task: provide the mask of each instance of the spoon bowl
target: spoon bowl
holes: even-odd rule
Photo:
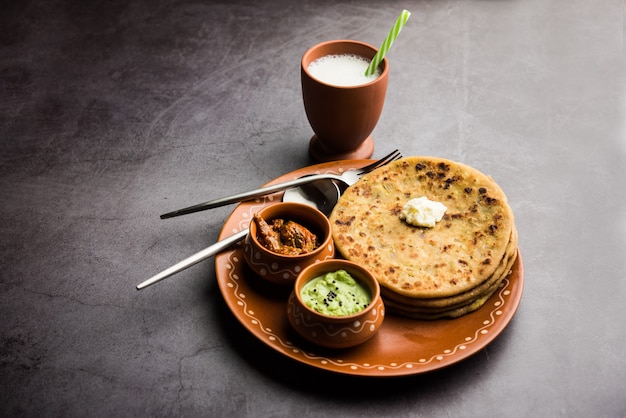
[[[339,200],[341,193],[341,189],[335,182],[329,179],[323,179],[285,190],[282,200],[284,202],[291,202],[302,203],[318,209],[328,217]],[[309,175],[303,177],[311,176]]]

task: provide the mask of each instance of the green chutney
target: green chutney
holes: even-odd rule
[[[301,290],[301,297],[305,304],[312,309],[323,314],[331,316],[346,316],[354,314],[366,308],[370,303],[372,297],[368,288],[342,269],[334,272],[330,272],[312,279],[303,286]]]

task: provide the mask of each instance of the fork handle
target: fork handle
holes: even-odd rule
[[[250,229],[246,228],[210,246],[170,267],[136,286],[137,290],[140,290],[158,282],[196,264],[216,254],[240,241],[245,238]]]
[[[340,176],[332,174],[318,174],[307,176],[292,180],[237,194],[198,204],[164,214],[159,217],[165,219],[206,210],[223,206],[234,203],[250,200],[269,194],[305,184],[318,180],[325,179],[333,179],[343,181]]]

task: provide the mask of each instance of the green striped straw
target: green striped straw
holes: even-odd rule
[[[382,61],[389,50],[392,44],[395,40],[410,16],[410,11],[404,9],[397,19],[383,43],[373,58],[366,70],[365,75],[369,76],[373,75],[375,71],[378,66]]]

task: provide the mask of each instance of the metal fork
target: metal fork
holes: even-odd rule
[[[170,267],[138,285],[136,290],[140,290],[175,274],[200,262],[216,254],[242,240],[248,233],[250,229],[246,228],[212,245],[189,257]],[[334,179],[341,178],[342,181],[354,183],[364,174],[402,157],[397,150],[387,156],[365,167],[358,169],[349,171],[340,176],[329,177],[325,175],[318,175],[316,179],[325,178],[330,178]],[[307,180],[315,175],[306,178]],[[351,173],[349,177],[345,175]]]
[[[349,170],[340,175],[330,174],[320,174],[308,176],[285,182],[222,198],[198,204],[164,214],[159,217],[165,219],[206,210],[215,208],[234,203],[250,200],[272,193],[284,190],[322,179],[331,179],[340,181],[349,186],[353,184],[363,175],[377,168],[402,157],[398,149],[394,151],[381,159],[361,168],[353,170]]]

